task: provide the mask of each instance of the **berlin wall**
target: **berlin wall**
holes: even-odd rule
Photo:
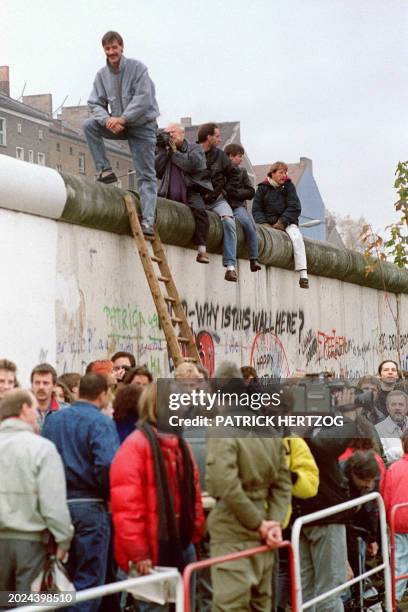
[[[146,364],[155,376],[167,376],[171,370],[164,336],[129,227],[119,189],[92,183],[0,155],[0,249],[2,274],[0,312],[0,356],[10,358],[18,364],[21,382],[27,385],[30,368],[41,360],[56,364],[58,371],[83,371],[89,361],[108,357],[118,350],[131,351],[139,364]],[[189,248],[194,227],[192,217],[184,206],[161,200],[158,209],[158,227],[166,248],[168,260],[203,362],[211,374],[223,359],[233,360],[239,365],[253,365],[261,376],[288,376],[301,372],[333,371],[337,376],[352,377],[374,372],[383,358],[396,358],[399,347],[403,367],[408,368],[408,273],[388,264],[365,279],[362,256],[307,239],[306,246],[310,273],[310,290],[299,289],[297,275],[291,269],[291,244],[284,233],[259,229],[260,259],[265,265],[260,273],[250,273],[242,234],[239,230],[239,283],[225,282],[221,258],[222,227],[215,215],[211,215],[210,241],[209,246],[211,262],[208,266],[195,263],[195,252]]]

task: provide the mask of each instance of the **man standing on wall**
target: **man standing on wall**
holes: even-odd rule
[[[155,151],[157,124],[156,119],[160,113],[155,95],[155,86],[149,76],[147,68],[141,61],[126,58],[123,54],[124,43],[120,33],[109,30],[102,38],[102,44],[108,63],[98,71],[88,103],[93,116],[85,121],[83,128],[96,168],[99,173],[97,180],[106,184],[116,182],[116,177],[107,158],[103,138],[122,140],[128,141],[137,177],[143,216],[142,228],[144,235],[154,235],[153,227],[155,216],[157,189],[155,170]]]

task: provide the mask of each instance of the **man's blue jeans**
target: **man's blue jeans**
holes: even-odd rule
[[[250,259],[258,259],[258,242],[257,238],[255,222],[250,214],[244,206],[240,206],[240,207],[233,209],[234,218],[239,221],[243,228],[247,244],[248,244],[248,253]]]
[[[397,576],[404,574],[408,572],[408,533],[395,533],[395,571]],[[401,600],[405,591],[407,584],[407,580],[405,579],[396,582],[396,597],[397,601]]]
[[[71,517],[75,532],[70,548],[67,569],[77,591],[105,584],[110,534],[110,523],[108,514],[103,503],[99,502],[78,502],[68,503]],[[92,599],[75,605],[68,609],[72,612],[96,612],[100,605],[101,599]]]
[[[206,209],[215,212],[221,219],[223,226],[223,231],[224,235],[223,240],[223,264],[225,267],[230,265],[235,266],[236,262],[237,237],[236,232],[236,225],[232,209],[226,200],[221,197],[211,205],[206,204]]]
[[[106,154],[103,138],[128,141],[136,173],[143,214],[143,222],[150,225],[154,224],[157,195],[157,182],[155,170],[155,155],[157,124],[155,120],[138,127],[127,126],[123,134],[115,134],[100,124],[94,118],[90,118],[85,121],[83,128],[94,163],[97,171],[112,170],[111,166]]]

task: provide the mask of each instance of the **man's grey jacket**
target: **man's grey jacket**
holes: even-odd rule
[[[126,58],[122,55],[119,66],[119,70],[115,72],[108,64],[99,70],[95,78],[91,94],[88,103],[94,117],[103,127],[110,116],[123,117],[127,120],[127,125],[135,127],[143,125],[156,119],[160,114],[155,95],[155,86],[149,76],[147,67],[140,61]]]
[[[19,539],[41,541],[44,532],[47,528],[53,535],[58,545],[67,551],[74,533],[66,500],[66,484],[64,470],[61,459],[54,444],[34,432],[32,427],[18,418],[8,418],[0,423],[0,539]]]

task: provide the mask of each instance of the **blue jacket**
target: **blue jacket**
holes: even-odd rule
[[[55,444],[63,462],[67,481],[67,499],[90,498],[109,499],[109,473],[111,462],[119,447],[119,441],[115,425],[112,420],[105,415],[92,403],[80,400],[70,407],[51,414],[47,417],[42,430],[42,435],[50,440]]]

